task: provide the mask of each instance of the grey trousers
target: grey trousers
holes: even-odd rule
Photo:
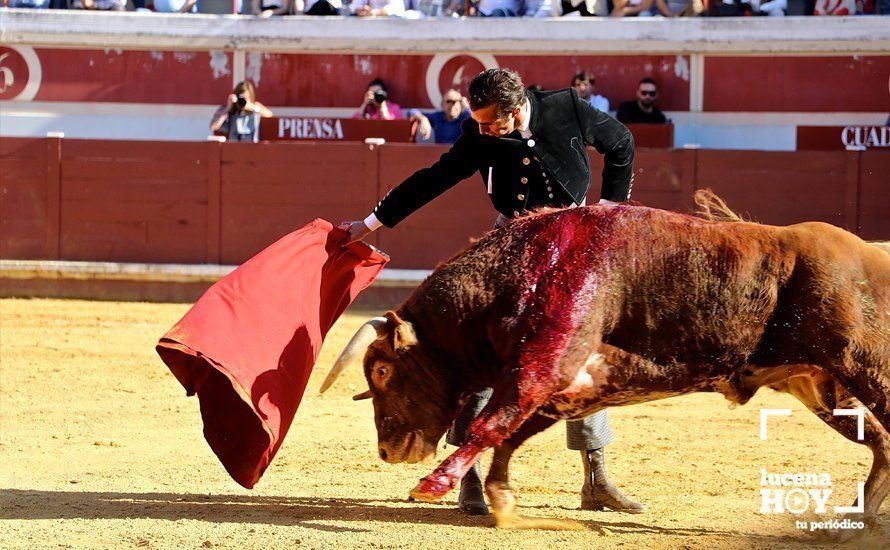
[[[589,450],[601,448],[611,443],[613,437],[607,412],[602,410],[581,420],[571,420],[566,422],[566,432],[567,448],[571,450]],[[471,395],[459,412],[452,426],[447,434],[446,440],[448,444],[459,446],[463,443],[470,425],[489,401],[493,389],[487,388]]]

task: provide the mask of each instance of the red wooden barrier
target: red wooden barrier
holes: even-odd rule
[[[48,208],[48,186],[50,191],[57,188],[52,186],[52,177],[57,175],[57,163],[49,162],[47,158],[48,140],[31,138],[2,138],[0,142],[0,257],[14,259],[43,258],[53,258],[57,256],[57,247],[48,236],[55,225],[57,238],[57,223],[53,223]]]
[[[674,144],[674,124],[630,124],[626,125],[633,135],[636,148],[652,148],[665,149],[672,148]]]
[[[487,196],[485,185],[477,174],[461,182],[391,230],[378,231],[380,247],[386,252],[396,251],[389,266],[404,268],[430,268],[466,247],[470,242],[470,238],[480,236],[492,228],[496,214]],[[383,197],[387,191],[419,168],[432,165],[447,148],[443,146],[393,145],[388,144],[380,149],[379,197]],[[379,198],[374,198],[371,202],[358,209],[355,218],[364,218]]]
[[[631,200],[649,206],[682,212],[688,212],[692,209],[695,186],[696,162],[696,152],[692,150],[653,150],[637,151],[635,157],[634,178],[631,191]],[[599,182],[603,164],[603,157],[594,151],[589,150],[593,179],[587,200],[592,203],[598,200],[600,191]]]
[[[179,143],[136,141],[64,140],[61,158],[61,209],[60,242],[61,258],[70,260],[204,263],[207,258],[207,146],[202,143]]]
[[[763,223],[782,225],[805,221],[824,221],[852,231],[856,231],[857,193],[857,153],[839,152],[779,152],[698,150],[696,187],[711,189],[721,196],[733,210]]]
[[[318,217],[337,223],[363,216],[377,202],[378,154],[372,146],[355,143],[263,143],[259,144],[225,143],[222,147],[221,192],[221,261],[225,264],[236,264],[242,262],[282,236]],[[375,234],[370,240],[371,244],[377,243]]]
[[[359,143],[159,143],[155,142],[1,138],[0,153],[0,257],[9,258],[238,264],[295,227],[319,216],[335,222],[365,217],[384,193],[416,169],[432,164],[446,147],[388,143],[380,148]],[[890,193],[887,176],[890,171],[890,152],[780,152],[640,149],[637,154],[632,199],[646,205],[686,212],[691,209],[694,189],[712,188],[733,208],[763,223],[784,224],[817,219],[859,232],[866,239],[890,239]],[[489,230],[495,216],[479,177],[475,174],[393,229],[374,232],[368,240],[392,255],[391,267],[430,268],[466,246],[472,238]],[[591,152],[594,181],[589,200],[598,199],[602,157]]]
[[[869,151],[862,154],[859,169],[859,233],[862,238],[877,240],[890,240],[890,151]]]

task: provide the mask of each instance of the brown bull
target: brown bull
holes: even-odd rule
[[[857,441],[857,418],[832,415],[835,408],[867,407],[864,442],[875,458],[865,486],[864,517],[873,521],[890,485],[890,255],[843,230],[819,222],[777,227],[745,222],[712,221],[644,207],[594,206],[534,215],[492,232],[437,269],[399,309],[364,325],[344,351],[322,388],[323,392],[352,358],[365,351],[364,369],[373,403],[381,458],[389,462],[414,462],[433,455],[437,444],[454,417],[462,397],[482,387],[494,387],[494,396],[470,429],[467,441],[418,484],[410,495],[429,502],[444,497],[485,449],[496,448],[485,486],[498,526],[522,525],[508,481],[508,464],[512,454],[525,440],[561,419],[578,419],[606,407],[639,403],[693,392],[716,391],[735,403],[746,403],[763,385],[795,396],[826,423],[852,441]]]

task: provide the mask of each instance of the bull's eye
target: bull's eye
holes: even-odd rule
[[[388,379],[389,375],[389,365],[382,363],[377,363],[373,368],[371,372],[372,382],[378,387],[384,387]]]

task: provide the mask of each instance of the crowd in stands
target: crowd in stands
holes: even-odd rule
[[[453,144],[460,135],[462,123],[471,116],[467,98],[456,89],[448,89],[443,93],[439,110],[426,112],[416,109],[404,111],[400,105],[391,99],[385,82],[378,77],[367,84],[360,106],[353,115],[353,119],[380,120],[409,119],[416,123],[416,141],[424,143]],[[646,76],[639,81],[634,99],[622,102],[613,114],[610,110],[610,103],[608,99],[596,93],[596,81],[594,76],[587,71],[575,73],[570,82],[581,98],[589,102],[594,108],[613,115],[621,122],[627,124],[664,124],[670,122],[657,106],[658,86],[654,79]],[[226,136],[229,141],[259,141],[259,118],[270,117],[274,114],[258,100],[254,86],[250,81],[242,81],[236,85],[224,104],[219,107],[211,118],[210,130],[220,135]],[[529,89],[542,89],[537,85],[531,85]]]
[[[353,119],[378,120],[410,119],[416,124],[416,141],[424,143],[453,144],[461,134],[461,124],[470,117],[469,101],[456,89],[447,89],[442,96],[439,110],[427,112],[412,108],[406,112],[391,99],[385,81],[376,77],[368,84],[360,106],[353,115]],[[227,137],[229,141],[259,141],[259,118],[273,116],[272,112],[257,100],[255,88],[249,80],[237,84],[222,106],[218,108],[211,118],[210,130]],[[635,98],[621,103],[614,115],[621,122],[627,124],[664,124],[670,122],[656,106],[658,87],[654,79],[646,77],[639,82]],[[579,72],[573,76],[571,83],[580,97],[599,110],[611,114],[609,100],[595,93],[595,79],[589,72]],[[531,85],[529,89],[542,89],[537,85]]]
[[[77,9],[111,11],[196,12],[215,13],[236,11],[241,14],[268,17],[292,15],[376,17],[393,17],[415,19],[441,17],[593,17],[672,17],[695,16],[782,16],[790,12],[803,15],[838,15],[871,14],[890,15],[890,0],[237,0],[230,2],[223,0],[0,0],[4,7],[27,8]],[[213,9],[202,9],[202,1],[208,6],[213,3]],[[789,10],[789,4],[796,3],[793,10]]]

